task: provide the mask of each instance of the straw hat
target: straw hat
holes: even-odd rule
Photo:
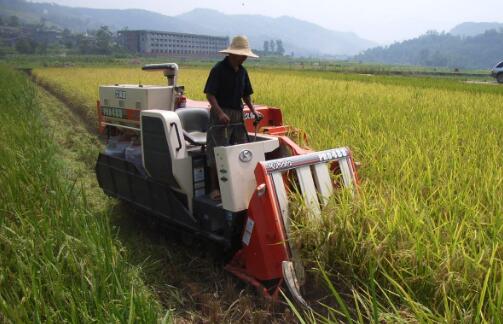
[[[226,49],[219,51],[221,53],[240,55],[256,58],[260,57],[259,56],[253,53],[250,48],[248,40],[246,36],[237,36],[232,39],[230,46]]]

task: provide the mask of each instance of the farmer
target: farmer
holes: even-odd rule
[[[238,144],[245,143],[247,139],[246,129],[242,126],[222,127],[217,127],[229,124],[243,123],[243,101],[257,119],[260,115],[256,112],[251,100],[252,86],[247,71],[242,65],[248,57],[259,58],[250,50],[248,39],[244,36],[235,36],[228,48],[220,51],[220,53],[228,54],[224,59],[216,64],[211,70],[205,86],[204,91],[211,107],[210,112],[210,120],[209,129],[207,133],[207,152],[208,164],[210,171],[211,188],[210,197],[215,200],[220,200],[220,193],[214,153],[214,147],[230,144]]]

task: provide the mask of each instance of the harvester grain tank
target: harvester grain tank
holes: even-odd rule
[[[208,198],[209,189],[208,172],[206,165],[206,135],[209,123],[209,107],[207,102],[187,100],[183,94],[183,87],[176,84],[178,66],[173,63],[143,66],[146,71],[162,71],[168,80],[168,86],[132,85],[112,85],[100,87],[100,98],[97,104],[100,132],[107,136],[109,143],[105,152],[99,154],[96,170],[99,185],[107,194],[132,204],[146,215],[157,216],[175,229],[215,243],[220,247],[222,255],[228,256],[224,269],[255,287],[268,298],[277,299],[282,287],[286,287],[296,302],[306,305],[301,293],[303,269],[298,259],[299,253],[291,243],[289,204],[293,191],[300,192],[311,215],[317,218],[335,188],[345,187],[352,191],[357,189],[358,179],[351,151],[346,147],[334,148],[319,152],[303,149],[289,137],[291,127],[283,125],[281,109],[259,105],[255,108],[264,118],[256,121],[246,108],[244,123],[224,125],[220,127],[246,127],[249,139],[248,143],[215,147],[215,152],[221,196],[221,202]]]

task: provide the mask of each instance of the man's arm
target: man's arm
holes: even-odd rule
[[[251,84],[247,71],[245,69],[244,82],[244,90],[242,99],[246,105],[251,111],[255,116],[256,119],[260,119],[261,114],[257,113],[252,103],[251,98],[251,94],[253,94],[253,90]]]
[[[225,114],[219,105],[214,95],[210,93],[206,94],[207,99],[210,104],[212,110],[214,110],[217,116],[220,123],[227,124],[230,122],[230,118]]]

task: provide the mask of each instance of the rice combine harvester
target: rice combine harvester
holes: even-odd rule
[[[221,202],[209,198],[209,180],[206,159],[206,135],[209,125],[209,106],[207,102],[187,100],[184,95],[184,88],[176,84],[178,69],[177,63],[145,65],[143,71],[162,71],[168,80],[167,86],[138,85],[119,84],[100,86],[97,107],[100,132],[108,137],[108,143],[105,152],[99,154],[96,166],[96,175],[100,186],[106,194],[129,203],[146,215],[156,216],[178,231],[215,243],[226,257],[225,269],[240,279],[252,285],[267,298],[277,300],[282,287],[286,287],[295,301],[302,305],[307,305],[301,293],[304,271],[295,247],[290,240],[289,200],[293,192],[301,193],[312,217],[317,217],[335,188],[346,187],[356,192],[358,179],[351,152],[346,146],[315,152],[303,148],[287,136],[291,127],[282,124],[281,109],[258,105],[256,109],[264,118],[256,121],[247,107],[244,111],[244,123],[227,125],[221,127],[246,127],[249,139],[248,143],[214,147],[221,193]]]

